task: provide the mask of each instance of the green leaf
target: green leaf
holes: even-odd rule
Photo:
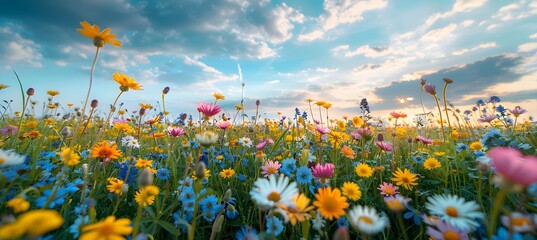
[[[173,226],[173,225],[168,222],[167,222],[160,220],[159,219],[158,224],[162,227],[168,232],[175,236],[178,236],[179,234],[179,233],[178,229]]]

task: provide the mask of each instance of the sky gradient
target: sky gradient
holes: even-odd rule
[[[246,114],[255,114],[255,100],[261,100],[261,112],[273,117],[278,110],[289,117],[297,106],[302,111],[309,110],[305,99],[324,100],[334,104],[330,111],[334,117],[359,115],[359,101],[367,97],[373,116],[394,110],[412,113],[422,110],[419,101],[419,79],[423,78],[436,85],[439,93],[444,84],[442,78],[452,78],[455,82],[448,89],[448,99],[461,110],[467,109],[479,99],[487,99],[493,95],[499,96],[504,106],[511,109],[519,105],[534,114],[537,109],[537,1],[508,1],[466,0],[448,1],[324,0],[279,1],[261,0],[187,0],[183,1],[91,0],[72,1],[21,0],[5,1],[0,11],[0,83],[12,86],[0,92],[0,100],[14,100],[14,109],[21,101],[19,87],[11,69],[17,70],[25,88],[36,88],[35,100],[46,102],[46,90],[57,90],[62,93],[54,99],[62,104],[71,103],[81,106],[87,88],[91,63],[95,50],[91,40],[77,33],[81,20],[112,30],[122,42],[120,49],[108,44],[102,49],[95,72],[93,89],[90,99],[99,99],[101,112],[106,112],[119,92],[117,83],[112,80],[113,72],[123,72],[139,81],[145,90],[125,92],[120,99],[128,110],[138,110],[138,103],[150,103],[157,107],[163,87],[169,86],[171,90],[166,97],[166,106],[173,118],[184,112],[196,114],[196,102],[213,102],[212,93],[217,92],[225,94],[226,100],[221,103],[228,116],[234,116],[234,107],[241,99],[240,67],[245,86],[244,91]],[[423,95],[427,110],[434,111],[433,97]]]

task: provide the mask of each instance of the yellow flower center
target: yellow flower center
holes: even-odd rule
[[[450,231],[449,230],[443,233],[443,235],[444,239],[447,240],[460,240],[460,236],[456,232]]]
[[[409,183],[410,181],[408,177],[404,176],[401,178],[401,181],[405,183]]]
[[[453,207],[447,207],[446,210],[446,214],[451,217],[458,217],[459,214],[458,213],[457,209]]]
[[[511,225],[514,226],[518,227],[530,225],[531,224],[528,218],[512,218],[511,221]]]
[[[273,167],[269,167],[267,170],[267,171],[269,174],[273,174],[277,172],[277,169]]]
[[[281,199],[281,195],[277,192],[274,191],[272,192],[268,195],[268,200],[276,202],[280,200]]]
[[[360,221],[364,222],[368,224],[373,224],[373,220],[369,217],[365,216],[360,216],[359,218],[359,222]]]
[[[389,195],[394,195],[395,193],[394,189],[392,188],[388,188],[384,189],[384,192]]]
[[[101,226],[99,229],[99,235],[102,236],[109,236],[113,234],[114,234],[114,228],[113,224],[108,224],[106,223],[102,225]]]

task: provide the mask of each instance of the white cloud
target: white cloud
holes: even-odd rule
[[[509,4],[500,8],[497,13],[492,16],[492,18],[501,20],[502,21],[508,21],[517,19],[521,19],[529,17],[529,16],[537,14],[537,2],[533,1],[532,0],[528,5],[527,1],[520,1],[519,3],[515,3]]]
[[[55,64],[61,67],[63,67],[67,66],[67,62],[62,60],[59,60],[55,61]]]
[[[463,49],[457,50],[452,53],[452,55],[460,55],[464,54],[468,52],[475,51],[480,49],[496,47],[498,45],[494,42],[486,42],[488,43],[484,43],[470,49]]]
[[[195,85],[200,86],[209,87],[213,87],[215,83],[222,81],[238,80],[239,76],[235,74],[226,74],[213,67],[209,66],[206,64],[198,60],[198,58],[192,58],[187,56],[183,56],[185,65],[194,66],[198,68],[202,71],[201,75],[203,81],[196,82]]]
[[[364,45],[359,47],[352,51],[349,50],[349,46],[347,45],[342,45],[332,49],[332,52],[339,54],[344,53],[342,54],[346,57],[352,57],[360,55],[371,58],[376,58],[386,56],[394,52],[393,51],[393,50],[388,47],[377,47],[375,46],[371,47],[368,45]]]
[[[271,80],[273,81],[269,81],[268,84],[272,84],[270,85],[280,83],[280,80]]]
[[[461,25],[466,28],[467,27],[468,27],[474,24],[476,22],[473,20],[466,20],[462,22]]]
[[[327,68],[320,68],[320,67],[316,69],[316,72],[327,73],[331,73],[339,71],[339,68],[333,68],[335,69]]]
[[[537,50],[537,42],[533,42],[531,43],[526,43],[518,46],[518,51],[521,52],[529,52],[535,50]]]
[[[528,37],[532,39],[537,39],[537,33],[533,34]]]
[[[457,25],[453,23],[441,28],[434,29],[426,33],[421,39],[423,41],[428,41],[437,42],[443,40],[451,35],[452,32],[456,30],[457,26]]]
[[[324,31],[320,30],[315,30],[311,32],[304,34],[300,34],[298,37],[298,41],[301,42],[309,42],[314,41],[318,39],[321,39],[324,35],[325,34]]]
[[[7,26],[0,28],[0,35],[2,40],[0,40],[0,56],[5,56],[5,60],[1,64],[6,66],[20,63],[24,63],[34,67],[42,67],[41,61],[43,57],[39,50],[42,47],[34,41],[24,38],[17,32],[21,30],[19,26],[13,26],[11,27]]]
[[[344,1],[336,0],[326,0],[323,5],[326,13],[320,16],[320,21],[324,30],[329,30],[334,28],[342,24],[350,24],[363,19],[362,13],[369,11],[385,8],[388,3],[386,0],[372,0],[360,1],[342,0]]]
[[[410,81],[420,79],[424,76],[427,75],[432,74],[438,71],[434,70],[421,70],[423,71],[419,71],[408,74],[404,74],[400,79],[402,81]]]
[[[426,21],[426,26],[430,26],[437,22],[438,20],[447,18],[452,16],[456,14],[457,13],[465,12],[469,12],[484,5],[485,4],[487,0],[457,0],[450,11],[442,13],[436,13],[429,17]]]
[[[497,27],[497,24],[492,24],[490,25],[485,29],[490,30],[491,30]]]

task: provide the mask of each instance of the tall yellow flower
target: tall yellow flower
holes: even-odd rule
[[[345,182],[341,188],[342,196],[343,194],[345,196],[351,200],[356,201],[360,199],[362,195],[362,193],[359,186],[356,183],[352,182]]]
[[[410,172],[409,169],[405,169],[402,171],[399,167],[396,172],[392,175],[395,176],[390,179],[395,182],[397,186],[402,186],[406,189],[411,190],[413,185],[414,186],[418,185],[417,180],[418,180],[417,175]]]
[[[139,190],[135,195],[135,201],[140,205],[146,207],[144,206],[149,206],[153,204],[155,200],[155,195],[159,194],[159,188],[153,185],[149,185]]]
[[[0,90],[5,89],[9,87],[8,85],[2,84],[0,82]]]
[[[62,226],[64,220],[60,214],[56,210],[42,209],[30,211],[19,216],[19,217],[15,222],[4,225],[0,227],[0,239],[17,239],[21,237],[26,234],[31,238],[36,238],[45,234]]]
[[[354,127],[361,127],[364,123],[362,119],[363,118],[361,118],[357,116],[356,116],[352,118],[352,123]]]
[[[124,92],[125,92],[129,90],[142,90],[142,86],[137,82],[136,82],[134,78],[128,76],[122,73],[115,72],[113,75],[113,80],[120,84],[120,90]]]
[[[305,195],[301,193],[292,198],[292,200],[295,204],[295,206],[288,206],[284,204],[280,204],[279,207],[286,213],[287,217],[293,226],[298,222],[302,222],[310,218],[311,218],[311,214],[309,213],[314,207],[310,205],[310,199]]]
[[[61,150],[60,155],[62,162],[64,162],[66,166],[74,166],[78,164],[80,159],[80,157],[73,149],[69,148],[64,148],[66,149]]]
[[[429,158],[427,158],[423,163],[423,165],[426,170],[430,170],[441,167],[441,163],[435,158],[431,157]]]
[[[126,239],[123,235],[128,235],[132,233],[133,229],[131,225],[131,219],[123,218],[116,220],[114,216],[108,216],[105,220],[89,225],[83,227],[82,230],[83,232],[79,239],[80,240],[106,239],[110,239],[119,240]]]
[[[125,183],[121,180],[116,178],[111,177],[107,179],[109,185],[107,185],[107,189],[110,193],[114,193],[120,195],[124,194],[123,193],[123,187]]]
[[[59,91],[55,90],[49,90],[48,89],[47,94],[53,97],[59,95],[60,93]]]
[[[349,205],[347,201],[346,197],[341,196],[341,192],[338,188],[332,190],[331,186],[326,188],[321,188],[316,195],[316,200],[313,204],[318,208],[320,215],[329,220],[338,219],[344,215],[345,215],[345,210]]]
[[[219,93],[214,93],[213,96],[215,99],[216,100],[225,100],[225,96],[223,94]]]
[[[23,212],[29,209],[30,205],[31,204],[22,197],[18,196],[8,201],[6,205],[11,208],[12,208],[15,213]]]
[[[116,36],[115,34],[110,34],[110,28],[106,28],[101,33],[99,26],[95,25],[91,25],[86,21],[84,21],[80,23],[82,27],[82,29],[77,29],[78,32],[83,35],[93,40],[94,46],[100,48],[98,47],[102,47],[107,43],[109,43],[117,47],[120,47],[121,45],[120,41],[116,39],[115,40]]]
[[[355,167],[355,171],[356,173],[359,177],[363,177],[368,178],[372,176],[373,172],[372,168],[369,165],[365,164],[359,164]]]

